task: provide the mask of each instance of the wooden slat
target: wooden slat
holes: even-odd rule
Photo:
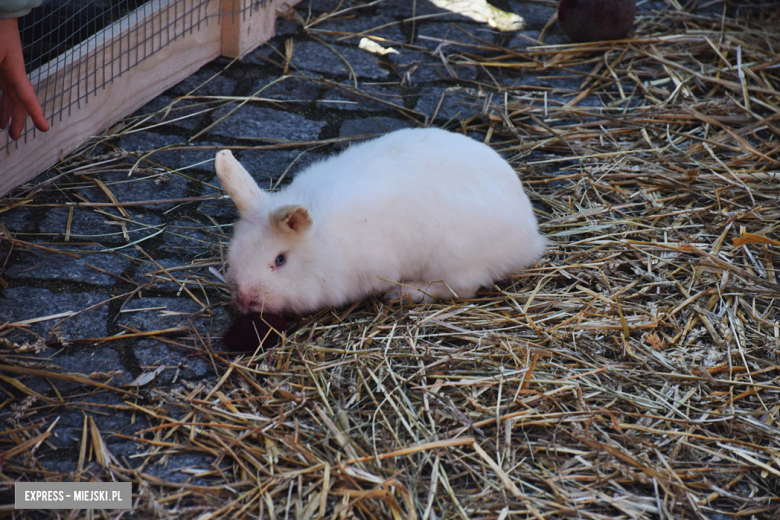
[[[260,44],[274,36],[276,15],[286,11],[288,5],[293,5],[301,0],[268,0],[262,4],[241,14],[242,4],[245,0],[222,0],[223,6],[221,53],[226,57],[235,58],[252,50]]]

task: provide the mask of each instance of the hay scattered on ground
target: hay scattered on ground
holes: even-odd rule
[[[236,356],[213,350],[218,336],[157,331],[148,334],[203,354],[220,374],[216,381],[121,389],[89,379],[94,392],[122,392],[121,408],[147,418],[152,426],[131,439],[141,445],[142,465],[113,457],[91,419],[85,417],[80,464],[96,460],[105,472],[96,478],[137,483],[135,517],[198,518],[664,518],[776,518],[780,511],[780,365],[780,290],[775,263],[780,263],[780,38],[776,8],[738,17],[690,14],[671,8],[640,20],[634,39],[621,42],[530,47],[523,50],[493,47],[491,54],[442,54],[449,64],[476,67],[496,81],[462,82],[451,91],[472,100],[462,108],[473,117],[449,122],[449,129],[480,135],[518,167],[551,244],[548,255],[534,268],[485,290],[474,300],[438,305],[388,307],[373,298],[346,309],[329,309],[302,319],[277,349]],[[4,484],[23,475],[32,480],[71,478],[42,470],[34,460],[61,402],[52,398],[20,399],[31,391],[9,378],[20,376],[75,378],[24,366],[24,352],[12,353],[3,349],[3,381],[16,387],[0,406],[18,409],[1,434]],[[176,453],[203,453],[217,458],[213,465],[189,468],[189,484],[166,483],[145,470]],[[127,171],[129,155],[118,152],[98,160],[67,159],[60,168],[69,183],[115,167]],[[521,70],[526,75],[565,74],[581,79],[578,89],[567,92],[530,86],[504,87],[501,77]],[[158,272],[192,289],[194,276],[212,291],[226,292],[216,277],[189,273],[194,269],[223,268],[217,247],[198,264]],[[3,204],[38,204],[29,189]],[[398,113],[423,125],[421,114],[399,106]],[[588,96],[599,96],[607,107],[580,106]],[[158,172],[142,160],[132,167],[139,173]],[[205,305],[201,290],[180,291]],[[246,144],[257,149],[281,149],[285,144]],[[378,96],[353,88],[368,100]]]

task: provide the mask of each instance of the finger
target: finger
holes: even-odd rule
[[[0,129],[4,129],[7,125],[9,121],[11,114],[10,105],[11,107],[10,96],[4,93],[0,97]]]
[[[13,107],[13,113],[11,119],[10,134],[12,139],[16,140],[20,138],[23,129],[25,124],[27,114],[26,110],[22,104],[18,104]]]
[[[49,131],[49,126],[47,121],[40,106],[37,104],[32,107],[28,107],[29,113],[33,122],[38,130],[45,132]]]
[[[20,86],[20,90],[19,94],[22,102],[36,127],[43,132],[48,131],[49,127],[32,85],[26,77],[24,83]]]

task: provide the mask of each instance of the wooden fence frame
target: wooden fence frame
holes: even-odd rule
[[[181,81],[218,56],[237,57],[273,37],[276,17],[301,0],[276,0],[256,1],[242,12],[242,0],[211,0],[204,6],[206,21],[182,35],[182,25],[187,22],[186,17],[171,18],[160,14],[175,7],[177,12],[189,12],[197,0],[152,0],[123,18],[31,74],[45,114],[60,114],[49,121],[51,128],[47,133],[36,131],[26,133],[19,141],[11,143],[0,155],[0,197],[33,178],[90,138],[137,110],[162,92]],[[47,90],[68,81],[78,82],[76,91],[93,93],[71,107],[64,96],[47,95]],[[101,77],[112,77],[112,81],[96,88],[96,70],[106,66]],[[139,59],[130,68],[123,60],[126,54],[128,60],[133,59],[127,49],[147,58]],[[7,129],[0,131],[0,143],[5,144],[10,139]],[[158,36],[147,40],[150,31]],[[65,70],[56,64],[69,64]],[[46,75],[43,70],[54,70]],[[166,30],[160,30],[165,23]]]

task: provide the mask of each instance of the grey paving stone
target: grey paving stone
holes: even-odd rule
[[[150,427],[149,423],[145,416],[121,410],[112,407],[124,405],[121,395],[112,393],[96,392],[87,397],[69,400],[67,405],[58,414],[60,418],[49,439],[53,445],[59,448],[76,448],[80,447],[85,416],[91,416],[100,431],[101,435],[111,453],[116,456],[128,454],[129,448],[137,450],[129,453],[136,453],[140,445],[114,436],[115,433],[132,436],[139,431]],[[78,460],[78,452],[74,458]]]
[[[225,241],[226,237],[221,236],[220,231],[213,223],[205,224],[188,217],[182,217],[169,223],[162,235],[163,242],[167,252],[171,254],[183,255],[189,259],[204,256],[219,256],[219,241]]]
[[[236,87],[236,82],[224,73],[216,75],[215,71],[206,68],[202,68],[170,89],[170,93],[179,96],[189,95],[204,96],[232,96]]]
[[[131,178],[126,172],[117,172],[101,173],[98,177],[106,186],[119,202],[137,202],[184,198],[193,182],[180,175],[163,172],[156,174],[143,173],[136,171]],[[91,202],[111,202],[103,191],[94,183],[92,186],[78,191],[79,195]],[[173,207],[177,203],[164,203],[145,206],[135,206],[134,208],[142,207],[153,210],[164,211]]]
[[[123,325],[144,332],[180,327],[185,330],[190,328],[190,322],[196,327],[200,333],[209,332],[218,334],[226,330],[229,324],[229,317],[223,307],[219,307],[209,310],[204,310],[193,300],[187,296],[178,298],[152,297],[132,300],[125,305],[117,321],[119,325]]]
[[[641,12],[659,12],[668,8],[670,6],[664,1],[660,1],[656,0],[654,1],[647,1],[640,3],[637,7],[637,15]]]
[[[571,72],[558,69],[548,69],[550,70],[537,72],[530,74],[518,79],[510,79],[505,82],[507,86],[536,86],[554,89],[559,92],[566,90],[578,93],[579,87],[585,77]]]
[[[84,283],[104,287],[114,286],[119,280],[119,276],[126,276],[125,271],[132,265],[126,255],[138,255],[133,249],[119,252],[99,252],[105,249],[101,246],[80,246],[48,244],[48,248],[65,251],[71,254],[77,254],[79,258],[73,258],[69,256],[33,249],[23,252],[19,251],[8,265],[4,273],[9,279],[26,280],[53,280]]]
[[[168,125],[190,131],[194,130],[202,124],[205,119],[205,113],[201,113],[209,107],[203,106],[198,106],[194,101],[186,100],[177,100],[173,97],[162,95],[154,99],[131,116],[144,120],[146,125],[152,125],[164,122]]]
[[[215,175],[215,172],[212,172],[214,176],[207,180],[198,182],[201,188],[200,196],[220,196],[224,194],[220,188],[220,184],[217,177]]]
[[[0,213],[0,225],[5,226],[12,234],[14,238],[22,240],[32,239],[34,237],[28,237],[24,236],[24,231],[28,231],[32,232],[31,213],[28,208],[19,207],[4,213]],[[7,263],[9,254],[13,251],[18,251],[22,248],[18,246],[14,247],[10,241],[0,240],[0,266],[5,266],[12,265]],[[8,273],[1,267],[0,268],[0,275]]]
[[[393,24],[396,20],[387,16],[359,16],[355,18],[325,22],[312,29],[312,34],[326,41],[345,45],[358,46],[361,38],[369,36],[378,37],[394,42],[405,43],[405,37],[400,28],[399,24],[391,25],[378,30],[371,30],[384,25]],[[348,37],[344,34],[326,34],[328,33],[347,33],[352,34],[365,33],[361,36]],[[390,47],[390,43],[376,41],[384,47]]]
[[[6,288],[0,294],[0,322],[16,322],[57,315],[70,311],[78,314],[69,318],[57,318],[32,324],[29,330],[47,339],[54,326],[64,339],[105,337],[107,333],[108,304],[97,305],[109,299],[108,295],[88,293],[56,293],[46,289],[23,287]],[[27,333],[14,333],[14,337],[18,336],[20,340],[33,338]]]
[[[514,49],[523,49],[525,48],[544,44],[544,42],[539,42],[539,38],[541,34],[541,31],[537,29],[531,29],[527,30],[524,30],[517,33],[513,36],[507,45],[507,48]]]
[[[221,197],[202,202],[198,207],[197,212],[205,217],[198,220],[203,221],[207,221],[210,219],[217,219],[223,222],[233,222],[238,219],[238,212],[231,200],[226,198],[221,198],[226,194],[222,191],[219,179],[216,176],[203,184],[202,196],[214,196]],[[232,232],[232,229],[222,228],[228,234]]]
[[[513,0],[508,1],[509,11],[524,17],[526,25],[526,29],[542,29],[547,23],[557,12],[557,6],[552,6],[531,2],[520,2]]]
[[[261,188],[266,189],[271,187],[270,183],[275,183],[286,171],[285,180],[291,182],[295,175],[312,164],[325,158],[324,154],[310,151],[272,150],[265,151],[257,150],[244,150],[239,153],[237,157],[242,164],[249,172]]]
[[[554,94],[555,90],[549,89],[540,90],[512,89],[510,95],[512,100],[518,103],[529,106],[536,106],[542,108],[546,104],[548,108],[560,107],[567,104],[579,94],[575,91],[565,95],[559,94]],[[604,106],[599,97],[594,95],[580,99],[574,106],[585,108],[600,108]],[[547,91],[547,98],[543,95]],[[557,124],[564,124],[561,120]]]
[[[158,375],[155,385],[168,385],[172,383],[175,376],[178,383],[181,379],[192,380],[199,380],[214,373],[212,365],[202,358],[194,356],[188,357],[193,352],[186,349],[174,347],[152,339],[146,339],[138,342],[133,348],[134,353],[139,364],[144,370],[153,370],[162,365],[169,367]]]
[[[339,131],[339,137],[346,138],[357,136],[388,133],[399,129],[412,127],[412,124],[407,121],[386,117],[373,117],[375,118],[356,119],[348,120],[343,123]],[[353,144],[364,139],[353,139],[349,141],[337,143],[336,148],[346,148],[349,144]]]
[[[226,119],[211,129],[210,134],[236,138],[244,137],[249,138],[282,139],[296,141],[312,141],[317,139],[321,130],[327,124],[323,121],[312,121],[296,114],[256,106],[244,105]],[[215,120],[229,113],[236,105],[230,104],[215,111],[214,116]]]
[[[284,60],[284,48],[273,40],[265,42],[258,48],[241,58],[240,62],[245,64],[261,66],[267,65],[270,63],[269,59],[277,63],[282,63]]]
[[[107,378],[101,377],[94,379],[95,381],[113,386],[118,386],[130,383],[132,379],[123,366],[117,352],[109,347],[101,347],[97,348],[86,348],[76,353],[68,355],[59,355],[54,357],[42,359],[39,363],[47,368],[44,369],[57,373],[64,373],[77,374],[87,379],[91,373],[98,372],[105,374],[112,372],[122,372]],[[26,377],[21,380],[26,386],[39,393],[45,394],[52,391],[52,385],[62,394],[73,392],[78,389],[95,388],[89,384],[53,378],[48,380],[37,377]],[[43,355],[48,356],[54,353],[49,348]]]
[[[161,291],[176,292],[181,290],[180,283],[189,289],[200,291],[199,282],[221,283],[218,277],[213,274],[208,267],[198,263],[191,263],[188,257],[183,259],[159,258],[155,259],[156,264],[149,261],[145,258],[139,258],[135,260],[138,265],[133,280],[141,284],[150,284],[150,288]],[[164,269],[179,282],[171,281]],[[228,226],[223,232],[228,233],[230,229]]]
[[[193,149],[189,150],[164,151],[156,152],[146,158],[142,166],[153,167],[154,163],[173,170],[194,168],[200,170],[213,171],[213,165],[208,161],[213,161],[216,151],[211,148],[211,142],[197,142],[185,145],[186,139],[182,137],[158,134],[153,132],[142,131],[121,137],[118,142],[119,147],[129,152],[136,152],[135,155],[139,158],[164,146],[179,144]],[[204,145],[208,149],[203,149]]]
[[[538,40],[542,31],[538,30],[524,30],[514,36],[507,45],[508,48],[520,50],[539,45],[556,45],[569,43],[568,37],[561,33],[555,32],[546,32],[541,43]]]
[[[116,393],[102,393],[90,398],[84,398],[81,405],[87,412],[91,412],[95,420],[97,426],[106,439],[110,439],[112,433],[120,433],[126,435],[133,435],[140,430],[148,428],[149,424],[145,417],[132,413],[134,412],[112,409],[107,409],[101,406],[91,406],[91,403],[107,405],[124,405],[124,398]]]
[[[350,71],[342,59],[324,45],[313,42],[302,42],[295,45],[291,64],[295,67],[305,70],[337,76],[350,76]],[[350,65],[355,74],[360,78],[375,79],[384,79],[388,77],[388,72],[380,65],[376,56],[364,50],[336,45],[330,46],[341,55]]]
[[[462,23],[458,24],[444,23],[425,23],[420,26],[417,32],[416,44],[434,50],[440,47],[445,54],[464,52],[475,54],[485,54],[493,51],[486,49],[481,49],[484,45],[469,35],[489,43],[494,43],[497,31],[484,24],[468,24]]]
[[[475,100],[473,96],[466,91],[458,90],[446,90],[442,88],[434,87],[423,87],[416,96],[418,101],[415,106],[415,110],[427,115],[429,118],[433,116],[443,94],[445,99],[441,103],[441,107],[436,115],[436,119],[441,120],[449,120],[457,116],[458,120],[467,119],[476,113],[482,111],[482,105],[481,100]]]
[[[453,22],[474,21],[465,16],[442,9],[425,0],[418,0],[416,3],[409,0],[386,0],[377,6],[377,14],[389,16],[406,18],[435,15],[435,17],[426,18],[430,20],[434,19],[439,22]]]
[[[52,431],[52,435],[47,440],[59,450],[66,448],[74,448],[79,446],[81,442],[82,432],[83,428],[84,414],[77,411],[59,414],[60,420]]]
[[[331,13],[338,9],[342,10],[353,6],[355,2],[352,0],[303,0],[296,6],[299,11],[307,12],[309,11],[317,13],[325,12],[326,13]]]
[[[128,208],[129,219],[120,216],[114,208],[98,208],[104,215],[90,208],[74,207],[70,231],[70,240],[75,242],[79,241],[98,242],[115,246],[139,240],[159,232],[162,227],[162,219],[157,215],[141,213]],[[69,208],[63,207],[57,207],[49,210],[39,225],[40,232],[48,235],[47,239],[62,239],[66,236]],[[125,240],[120,223],[125,225],[129,240]],[[107,216],[112,214],[115,218]]]
[[[319,95],[321,85],[306,78],[315,79],[322,79],[320,75],[312,73],[303,72],[297,77],[289,77],[267,88],[258,94],[260,97],[274,99],[289,101],[298,101],[309,102],[315,100]],[[252,87],[253,93],[257,92],[263,87],[277,79],[277,77],[270,77],[258,80]]]
[[[189,174],[195,172],[200,172],[215,173],[214,160],[216,153],[226,146],[215,141],[209,141],[205,140],[192,142],[187,146],[188,150],[181,150],[174,153],[179,154],[180,160],[183,164],[182,168],[185,174]]]
[[[7,229],[13,233],[23,233],[26,231],[30,231],[31,223],[31,209],[21,206],[10,210],[0,213],[0,223],[6,226]]]
[[[147,152],[155,150],[163,146],[165,146],[183,143],[186,139],[176,136],[165,135],[147,131],[142,131],[121,136],[118,142],[119,147],[129,152]],[[171,152],[159,152],[158,155],[166,154]]]
[[[197,211],[202,214],[212,218],[221,220],[224,222],[233,222],[239,219],[239,213],[233,202],[229,199],[219,199],[206,201],[200,204]],[[232,228],[225,227],[224,231],[229,234],[232,233]],[[218,183],[218,181],[215,177],[212,181],[214,183]]]
[[[353,111],[376,112],[397,110],[383,102],[404,107],[403,89],[393,86],[365,85],[361,84],[358,89],[361,92],[378,100],[372,99],[352,93],[352,91],[336,87],[330,88],[316,104],[318,108]],[[354,89],[354,83],[346,81],[341,84],[350,89]]]
[[[72,456],[68,452],[58,450],[58,451],[47,452],[35,458],[40,463],[42,467],[48,471],[55,473],[69,474],[75,472],[77,467],[78,455],[77,453]],[[41,519],[45,517],[37,517]]]
[[[147,288],[162,291],[179,291],[180,285],[175,282],[170,280],[168,275],[159,267],[150,262],[145,258],[141,258],[137,260],[139,264],[133,277],[134,281],[140,284],[150,284]],[[194,282],[185,283],[187,273],[177,269],[183,266],[189,265],[189,262],[176,259],[155,258],[156,262],[178,280],[188,287],[197,286]],[[170,269],[176,269],[171,272]]]
[[[119,460],[125,460],[134,468],[138,466],[142,463],[142,459],[136,457],[130,458],[134,455],[136,455],[144,449],[145,444],[128,440],[121,439],[117,442],[114,438],[105,439],[109,451]]]
[[[200,471],[209,471],[213,469],[213,464],[216,459],[212,456],[200,453],[175,453],[165,458],[165,464],[150,464],[145,467],[144,472],[159,478],[165,481],[175,483],[182,483],[194,478],[189,470]]]
[[[477,76],[477,68],[473,67],[449,64],[449,68],[445,66],[439,58],[416,52],[402,52],[388,56],[393,65],[398,76],[403,79],[405,83],[412,85],[435,82],[450,79],[474,80]]]
[[[275,34],[277,37],[281,36],[285,36],[296,35],[300,32],[301,28],[300,22],[299,24],[297,20],[290,20],[283,18],[279,17],[276,21],[275,26]]]
[[[593,95],[584,97],[575,104],[573,106],[593,108],[600,108],[604,106],[604,104],[598,96]],[[564,96],[561,100],[563,104],[569,103],[574,96]]]

